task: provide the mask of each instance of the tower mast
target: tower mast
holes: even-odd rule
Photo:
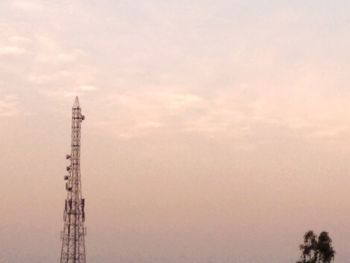
[[[70,160],[70,164],[67,168],[68,175],[65,176],[67,196],[65,201],[64,214],[64,228],[61,235],[62,243],[60,263],[86,263],[85,246],[85,242],[86,228],[84,227],[85,215],[85,200],[82,196],[81,185],[80,160],[81,125],[82,121],[85,119],[81,112],[81,110],[78,97],[76,97],[72,110],[72,127],[71,150],[71,154],[67,154],[66,159]]]

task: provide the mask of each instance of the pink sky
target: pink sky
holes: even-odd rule
[[[88,262],[112,263],[293,263],[299,258],[298,246],[304,232],[310,229],[329,232],[337,252],[335,263],[349,262],[350,214],[348,192],[350,184],[350,154],[349,73],[349,19],[350,3],[346,1],[231,1],[227,0],[147,1],[75,1],[5,0],[0,3],[0,152],[1,181],[0,188],[0,263],[37,263],[58,262],[60,246],[59,234],[63,226],[65,154],[69,152],[71,107],[77,94],[87,120],[83,123],[82,150],[82,169],[83,193],[87,201],[87,234],[86,241]]]

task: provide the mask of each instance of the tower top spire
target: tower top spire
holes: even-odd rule
[[[75,101],[73,107],[74,108],[79,108],[79,100],[78,96],[76,96]]]

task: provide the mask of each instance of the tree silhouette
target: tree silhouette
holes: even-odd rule
[[[300,260],[296,263],[329,263],[334,260],[335,252],[332,246],[332,241],[327,232],[322,232],[318,237],[314,232],[310,230],[310,231],[306,232],[304,236],[304,243],[300,245],[300,249],[302,253]]]

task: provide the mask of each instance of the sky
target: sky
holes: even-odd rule
[[[176,0],[123,1],[119,0],[11,0],[0,0],[0,9],[0,263],[36,263],[59,262],[60,235],[63,225],[65,157],[70,150],[71,109],[76,95],[86,117],[82,129],[82,183],[86,204],[87,230],[86,245],[88,262],[116,263],[294,263],[300,256],[298,247],[306,230],[329,231],[336,251],[335,263],[350,263],[350,161],[350,116],[349,112],[350,88],[350,5],[349,1],[303,0]]]

